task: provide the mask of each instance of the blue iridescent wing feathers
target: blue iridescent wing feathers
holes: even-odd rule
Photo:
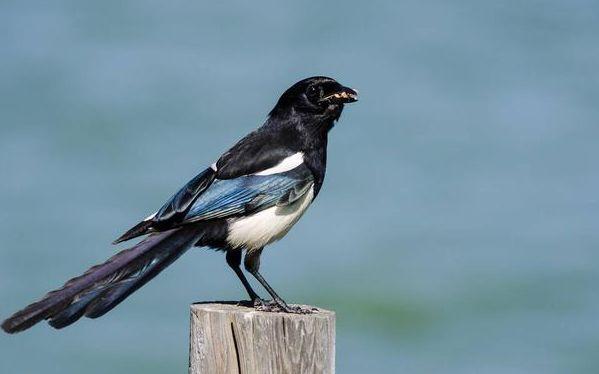
[[[268,175],[259,175],[253,174],[225,180],[215,179],[208,189],[197,199],[186,215],[185,222],[190,221],[205,220],[229,217],[261,210],[276,205],[284,205],[293,203],[296,199],[307,191],[314,181],[311,171],[304,164],[283,173]]]

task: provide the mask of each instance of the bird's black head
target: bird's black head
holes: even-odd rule
[[[297,114],[307,114],[321,116],[325,119],[330,119],[334,120],[338,119],[343,109],[344,104],[357,101],[358,94],[356,90],[344,86],[331,78],[320,76],[307,78],[296,83],[284,92],[272,111],[271,115],[276,114],[289,113],[291,110]]]

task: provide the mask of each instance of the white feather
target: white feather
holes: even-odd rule
[[[303,152],[298,152],[287,157],[273,167],[267,169],[260,172],[255,173],[255,175],[269,175],[286,172],[295,168],[303,163]]]
[[[255,250],[282,238],[300,218],[313,200],[314,194],[314,190],[312,186],[306,193],[292,204],[285,206],[275,206],[246,217],[230,219],[227,240],[228,244],[235,248],[245,247],[249,250]]]
[[[152,214],[144,219],[143,221],[148,221],[154,218],[158,212],[156,212]]]

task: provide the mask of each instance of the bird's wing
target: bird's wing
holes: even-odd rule
[[[287,205],[293,203],[307,192],[314,182],[313,174],[303,163],[292,169],[278,173],[265,175],[260,173],[242,176],[234,179],[216,179],[212,184],[195,202],[188,212],[183,223],[203,220],[232,217],[259,211],[277,205]]]
[[[212,168],[208,168],[199,174],[190,181],[166,202],[157,212],[153,218],[153,222],[164,222],[183,219],[198,197],[208,189],[215,180],[216,176],[216,171]]]
[[[277,142],[273,133],[261,128],[249,134],[221,156],[217,162],[193,179],[170,199],[156,214],[153,218],[156,227],[164,229],[174,224],[178,224],[188,220],[193,211],[198,212],[197,208],[201,202],[217,200],[217,196],[232,193],[249,196],[262,190],[284,188],[296,180],[300,181],[306,176],[312,177],[311,172],[304,166],[288,174],[283,173],[293,169],[303,164],[303,153],[293,151]],[[254,201],[250,204],[259,207],[260,196],[253,196]],[[274,197],[269,195],[264,204],[268,204]],[[197,214],[199,219],[209,219],[201,214]],[[228,201],[223,196],[222,204]],[[217,216],[223,216],[223,211]]]
[[[273,197],[268,195],[264,203],[258,203],[261,198],[252,194],[262,188],[266,190],[271,187],[279,188],[292,180],[283,175],[276,177],[273,172],[269,172],[269,178],[263,178],[267,175],[259,175],[266,170],[278,169],[279,172],[289,171],[303,162],[303,154],[291,150],[287,147],[280,144],[280,139],[264,129],[258,129],[239,141],[236,145],[222,155],[217,162],[197,175],[174,195],[153,215],[140,222],[116,240],[114,244],[121,242],[156,231],[163,231],[177,226],[188,221],[193,217],[193,221],[204,219],[222,217],[226,215],[224,211],[219,213],[212,212],[214,216],[206,215],[200,210],[193,210],[201,213],[194,215],[190,213],[197,200],[205,194],[216,204],[216,197],[222,189],[222,193],[231,193],[236,188],[240,189],[235,194],[251,196],[256,200],[248,205],[259,207],[270,204]],[[304,165],[305,172],[311,173]],[[250,190],[244,192],[245,187]],[[225,204],[224,200],[219,204]]]

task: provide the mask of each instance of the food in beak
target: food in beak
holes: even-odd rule
[[[355,90],[347,88],[342,91],[333,94],[325,97],[320,100],[323,101],[333,101],[333,99],[337,99],[334,101],[338,101],[344,103],[348,103],[357,101],[357,93]]]

